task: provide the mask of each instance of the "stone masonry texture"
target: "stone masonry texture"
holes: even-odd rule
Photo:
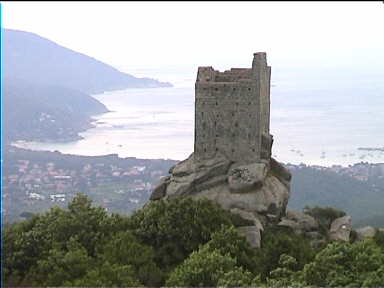
[[[270,111],[270,83],[271,69],[267,64],[265,52],[254,53],[252,68],[233,68],[227,71],[221,72],[215,70],[211,67],[199,67],[195,87],[195,140],[194,153],[195,161],[201,161],[214,158],[217,152],[225,155],[228,159],[240,163],[262,162],[269,161],[270,157],[273,138],[269,133]]]

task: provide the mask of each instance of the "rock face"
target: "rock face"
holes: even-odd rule
[[[282,218],[278,225],[281,226],[286,226],[291,228],[295,233],[300,234],[304,234],[311,237],[312,238],[316,236],[315,232],[318,232],[319,226],[318,222],[311,216],[300,212],[288,210],[287,209],[286,216]]]
[[[290,194],[290,186],[289,188],[290,175],[289,171],[276,161],[272,167],[269,163],[253,163],[246,165],[239,165],[235,162],[226,159],[224,155],[219,155],[215,158],[204,162],[194,161],[193,153],[189,158],[179,163],[170,170],[171,175],[164,178],[160,184],[154,189],[150,198],[152,200],[163,199],[171,199],[175,197],[179,197],[206,198],[215,201],[225,209],[238,214],[245,219],[254,220],[255,226],[243,227],[238,229],[245,235],[253,247],[260,247],[261,232],[264,226],[272,223],[277,224],[284,215]]]
[[[334,220],[331,224],[331,226],[329,232],[329,236],[330,240],[349,242],[349,239],[352,228],[351,221],[351,216],[347,215],[342,217],[341,217]]]
[[[255,53],[251,68],[233,68],[229,71],[221,72],[215,70],[211,67],[199,67],[195,87],[195,143],[194,152],[185,160],[180,162],[170,169],[170,175],[164,178],[154,190],[149,200],[168,199],[179,197],[205,198],[215,201],[225,209],[238,214],[242,217],[254,222],[253,226],[240,227],[238,232],[243,233],[253,247],[259,247],[262,229],[267,225],[278,223],[285,214],[290,192],[291,173],[277,161],[271,158],[271,153],[273,138],[269,133],[270,113],[270,77],[271,70],[266,61],[266,53]]]

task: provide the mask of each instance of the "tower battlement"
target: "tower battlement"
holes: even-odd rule
[[[211,66],[199,67],[195,87],[195,139],[194,156],[196,161],[211,159],[219,152],[223,154],[229,159],[240,163],[269,161],[271,155],[272,137],[269,133],[270,113],[270,81],[271,69],[267,64],[265,52],[254,53],[252,68],[235,68],[222,72],[215,70]]]
[[[199,67],[198,70],[197,82],[204,85],[205,84],[219,83],[228,82],[251,81],[252,75],[252,69],[244,68],[233,68],[229,70],[222,72],[215,70],[211,67]]]

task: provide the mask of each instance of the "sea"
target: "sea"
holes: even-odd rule
[[[278,68],[272,70],[271,91],[271,112],[270,131],[274,138],[272,154],[278,161],[285,163],[327,166],[338,165],[346,166],[361,162],[384,163],[384,142],[384,72],[379,71],[327,68],[318,69],[298,68]],[[12,144],[16,146],[34,150],[58,151],[66,154],[85,155],[94,155],[117,154],[121,157],[133,157],[149,159],[163,159],[184,160],[194,151],[194,86],[197,70],[191,66],[185,67],[171,66],[157,68],[149,67],[133,67],[120,66],[120,70],[139,77],[148,77],[171,82],[175,87],[130,89],[106,92],[92,96],[104,104],[111,112],[93,116],[95,127],[79,134],[84,139],[66,143],[48,142],[31,142],[19,141]],[[370,150],[363,150],[358,148],[375,148]]]

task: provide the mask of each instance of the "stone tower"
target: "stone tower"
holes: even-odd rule
[[[151,201],[181,197],[190,197],[194,199],[205,198],[216,202],[223,208],[244,218],[251,221],[248,226],[238,227],[239,232],[244,234],[253,247],[260,247],[261,232],[266,226],[278,223],[284,217],[290,193],[291,174],[284,166],[270,156],[273,139],[269,132],[270,116],[270,84],[271,70],[266,61],[266,53],[254,53],[252,68],[233,68],[229,71],[219,72],[210,67],[199,67],[195,87],[195,143],[194,152],[186,159],[176,164],[154,189],[150,197]]]
[[[223,72],[216,71],[211,67],[199,67],[195,87],[195,134],[194,153],[195,161],[203,161],[214,158],[218,151],[232,161],[239,163],[264,162],[269,162],[271,155],[271,148],[273,139],[269,132],[270,116],[270,85],[271,67],[267,65],[265,52],[254,53],[252,68],[236,68]]]

